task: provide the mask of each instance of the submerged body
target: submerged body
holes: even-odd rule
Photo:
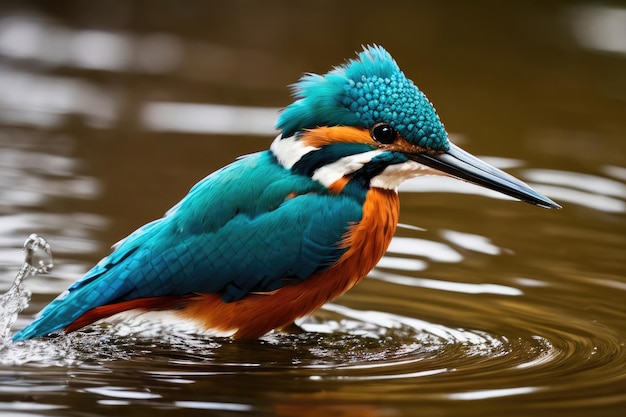
[[[399,203],[396,189],[403,180],[421,175],[449,175],[483,185],[538,205],[558,208],[555,203],[531,190],[525,184],[484,163],[449,143],[441,122],[425,96],[402,73],[388,53],[379,47],[370,47],[360,54],[359,58],[322,76],[308,75],[297,85],[297,101],[284,110],[277,125],[281,131],[269,150],[243,157],[202,180],[162,218],[142,227],[116,245],[113,252],[43,310],[38,319],[13,337],[17,340],[40,337],[59,330],[71,331],[125,310],[169,310],[182,320],[193,320],[203,329],[240,338],[257,338],[271,330],[287,326],[349,290],[367,275],[386,251],[398,223]]]

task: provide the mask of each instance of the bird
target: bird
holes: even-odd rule
[[[306,316],[361,282],[385,253],[397,227],[400,207],[398,188],[403,181],[420,176],[443,175],[470,182],[543,208],[561,208],[558,204],[521,181],[475,157],[452,143],[433,105],[424,94],[402,71],[390,53],[380,45],[366,45],[351,59],[323,74],[306,73],[292,87],[294,100],[279,113],[276,124],[278,134],[268,149],[239,158],[201,180],[162,217],[137,229],[112,247],[112,252],[43,309],[34,321],[12,337],[16,341],[70,332],[122,312],[166,312],[181,322],[191,322],[203,333],[254,341],[273,330],[298,331],[295,321]]]

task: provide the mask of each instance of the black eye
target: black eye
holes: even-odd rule
[[[371,129],[370,133],[372,138],[376,141],[382,144],[389,144],[394,142],[397,137],[397,133],[395,129],[388,124],[382,122],[374,125]]]

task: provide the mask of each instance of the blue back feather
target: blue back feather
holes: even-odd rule
[[[191,189],[188,195],[163,217],[142,227],[120,242],[112,253],[95,266],[66,292],[43,309],[39,318],[14,336],[15,340],[37,337],[64,328],[93,307],[131,299],[164,295],[182,295],[195,292],[220,293],[225,301],[237,300],[252,291],[271,291],[281,287],[285,277],[304,279],[334,263],[345,250],[338,248],[337,244],[351,223],[359,221],[362,215],[360,202],[347,196],[328,194],[322,185],[305,176],[294,175],[278,164],[270,152],[266,151],[239,160],[202,180]],[[297,193],[295,197],[285,199],[291,193]]]

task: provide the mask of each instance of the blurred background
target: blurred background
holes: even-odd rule
[[[429,96],[454,139],[473,152],[530,161],[535,166],[565,169],[587,174],[607,173],[624,178],[626,105],[626,9],[608,3],[563,1],[543,2],[393,2],[384,5],[359,1],[272,2],[146,1],[113,0],[104,2],[77,0],[44,1],[4,0],[0,5],[0,193],[3,214],[20,215],[21,220],[3,227],[27,226],[29,215],[43,208],[58,221],[70,223],[62,239],[67,240],[83,226],[101,234],[115,227],[115,237],[161,214],[197,180],[241,154],[266,148],[275,134],[273,126],[277,110],[290,102],[288,86],[306,72],[324,72],[350,58],[365,44],[378,43],[389,49],[409,77]],[[78,242],[67,250],[89,250]],[[118,238],[106,235],[94,237],[99,242]],[[0,229],[4,239],[16,231]],[[46,222],[41,215],[30,227]]]
[[[391,251],[373,276],[339,302],[358,311],[373,308],[456,328],[473,329],[510,340],[544,340],[555,349],[536,362],[549,390],[534,398],[541,405],[533,408],[525,397],[509,404],[518,411],[553,412],[561,406],[587,416],[595,405],[579,401],[592,390],[601,400],[603,415],[617,415],[623,402],[626,283],[626,3],[615,1],[323,1],[295,1],[106,0],[1,0],[0,5],[0,290],[8,288],[22,259],[20,249],[26,236],[36,231],[51,242],[58,263],[53,275],[28,281],[34,295],[31,308],[17,323],[22,327],[36,311],[108,253],[110,245],[174,205],[196,181],[240,155],[266,149],[277,133],[273,127],[278,111],[291,102],[289,86],[306,72],[323,73],[350,58],[366,44],[382,44],[432,101],[455,143],[524,179],[565,207],[559,212],[488,198],[478,188],[440,179],[411,181],[402,188],[402,222],[425,230],[400,229]],[[412,376],[396,387],[408,396],[395,412],[410,414],[418,405],[427,415],[440,409],[463,411],[459,392],[471,391],[479,380],[490,390],[495,375],[471,374],[465,385],[434,385],[431,380]],[[500,370],[508,372],[494,387],[509,386],[526,393],[509,352],[533,355],[524,343],[505,347]],[[596,358],[595,373],[582,375],[578,384],[561,376],[578,373],[589,358]],[[459,368],[470,356],[447,356],[441,369]],[[503,410],[504,393],[493,403],[480,403],[484,410]],[[387,415],[384,408],[355,408],[362,415]],[[353,405],[354,396],[328,398],[329,404]],[[282,409],[283,415],[306,415],[294,403]],[[431,388],[430,398],[409,390],[421,383]],[[283,387],[277,378],[271,381],[261,380],[256,388]],[[554,331],[556,324],[569,323],[573,327]]]

